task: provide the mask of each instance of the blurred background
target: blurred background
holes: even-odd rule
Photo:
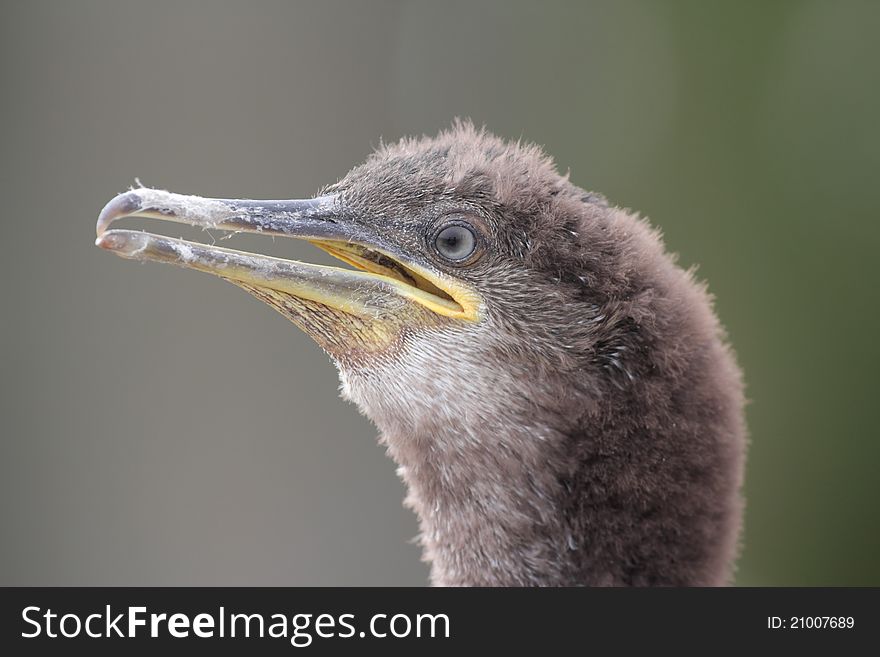
[[[338,397],[336,372],[320,350],[282,317],[245,293],[214,278],[171,267],[128,263],[93,247],[95,217],[105,202],[138,179],[145,185],[208,196],[282,198],[312,195],[362,160],[379,140],[437,131],[461,115],[505,136],[542,143],[575,183],[652,217],[684,265],[699,264],[747,375],[751,440],[746,483],[747,513],[738,585],[880,585],[878,342],[878,173],[880,169],[880,3],[804,1],[410,2],[106,2],[3,2],[0,17],[2,252],[0,265],[0,585],[424,585],[428,574],[415,544],[416,518],[401,505],[404,491],[369,422]],[[321,261],[310,246],[239,237],[234,246]]]

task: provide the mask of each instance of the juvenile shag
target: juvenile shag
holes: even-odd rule
[[[420,539],[435,585],[721,585],[730,579],[743,509],[740,495],[745,438],[741,376],[703,284],[675,264],[649,223],[572,184],[537,147],[506,142],[463,122],[434,138],[409,139],[382,147],[340,181],[310,200],[272,201],[206,199],[140,187],[115,197],[99,215],[97,245],[126,258],[167,262],[218,275],[266,302],[298,325],[326,350],[338,367],[343,394],[373,420],[408,489],[407,503],[420,518]],[[154,217],[208,228],[256,232],[307,240],[354,268],[327,267],[247,253],[134,231],[108,229],[112,222],[126,216]]]

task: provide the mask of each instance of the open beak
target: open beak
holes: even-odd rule
[[[264,201],[202,198],[140,187],[119,195],[105,206],[98,218],[96,245],[129,259],[165,262],[217,275],[252,291],[288,295],[363,319],[377,319],[415,305],[435,316],[461,320],[477,320],[479,304],[476,295],[457,281],[440,272],[418,264],[394,245],[386,244],[363,225],[347,214],[335,195],[303,200]],[[356,268],[355,270],[300,262],[250,253],[132,230],[110,229],[112,223],[124,217],[147,217],[182,223],[202,228],[267,234],[306,240]]]

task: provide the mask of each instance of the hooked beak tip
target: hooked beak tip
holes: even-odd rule
[[[143,209],[142,206],[142,200],[138,194],[132,190],[118,195],[106,204],[99,215],[96,226],[96,235],[100,238],[96,241],[96,245],[104,248],[108,248],[101,243],[101,237],[107,230],[112,223],[118,219],[134,214]]]

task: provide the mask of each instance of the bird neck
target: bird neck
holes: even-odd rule
[[[418,515],[425,560],[431,563],[431,579],[436,586],[456,586],[562,585],[570,582],[572,569],[566,558],[577,547],[561,511],[564,484],[547,465],[555,459],[547,457],[546,446],[560,441],[548,427],[521,425],[514,432],[482,426],[478,442],[466,431],[438,428],[405,435],[384,431],[383,439],[408,489],[406,504]],[[534,449],[523,449],[522,445],[532,445]]]
[[[406,358],[374,364],[369,368],[340,367],[343,395],[353,401],[373,420],[408,489],[406,502],[419,517],[425,561],[430,561],[434,585],[714,585],[727,582],[739,528],[743,428],[738,373],[729,353],[717,339],[692,339],[676,348],[677,358],[645,366],[648,374],[601,385],[587,375],[591,368],[576,361],[557,367],[539,354],[513,354],[504,344],[524,346],[489,325],[487,333],[500,336],[500,345],[483,336],[410,337]],[[458,345],[454,360],[437,353],[437,344]],[[714,330],[712,322],[693,322],[691,334]]]
[[[382,373],[384,381],[394,381],[394,389],[375,387],[375,380],[342,371],[342,395],[356,402],[379,428],[382,442],[397,465],[408,490],[406,503],[419,517],[424,558],[431,563],[434,585],[546,585],[573,583],[569,559],[578,542],[567,528],[565,483],[571,461],[563,453],[568,437],[550,421],[563,415],[551,407],[562,402],[558,387],[547,388],[543,396],[536,376],[509,369],[474,368],[473,376],[465,377],[440,365],[426,362],[413,369]],[[485,362],[484,356],[464,355],[471,362]],[[432,372],[431,378],[412,373]]]

